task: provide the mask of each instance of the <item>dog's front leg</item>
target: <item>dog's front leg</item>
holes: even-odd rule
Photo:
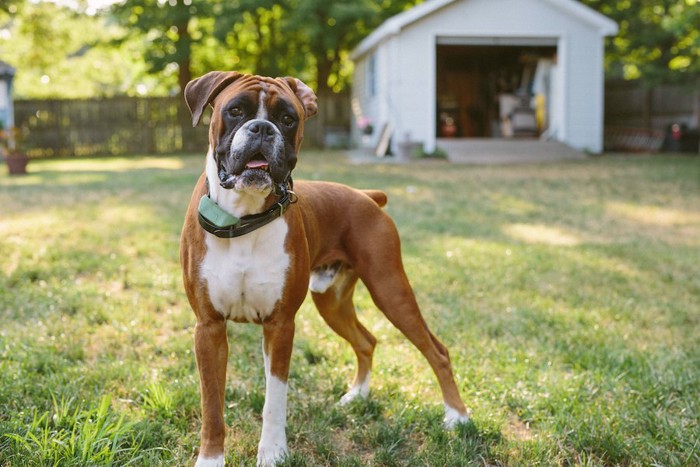
[[[209,319],[198,321],[195,328],[195,353],[200,377],[202,417],[201,444],[196,467],[224,467],[224,448],[225,428],[223,415],[228,347],[226,328],[226,320],[222,319]]]
[[[278,312],[263,323],[263,355],[265,367],[266,385],[265,401],[263,409],[263,419],[262,432],[258,450],[258,466],[268,467],[273,466],[284,459],[287,453],[286,430],[286,415],[287,385],[294,333],[294,319],[283,316]]]

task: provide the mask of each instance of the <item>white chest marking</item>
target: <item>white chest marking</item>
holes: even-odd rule
[[[205,234],[206,253],[201,264],[200,277],[206,283],[211,301],[216,310],[228,319],[252,321],[261,321],[271,314],[276,303],[281,299],[287,272],[290,262],[289,256],[285,250],[284,245],[288,230],[287,224],[283,218],[278,218],[266,226],[242,236],[231,239],[221,239],[209,234]],[[244,195],[239,196],[237,201],[225,199],[233,195],[231,190],[223,190],[217,185],[210,183],[211,196],[222,206],[237,206],[232,214],[241,216],[249,213],[248,207],[259,203],[254,199],[246,200]],[[212,170],[211,163],[207,163],[207,173]]]
[[[217,311],[228,319],[252,321],[261,321],[271,314],[275,305],[281,298],[287,270],[290,262],[289,257],[284,248],[284,243],[288,228],[286,222],[280,218],[255,231],[233,239],[220,239],[206,233],[207,251],[201,266],[201,276],[206,281],[211,301]]]

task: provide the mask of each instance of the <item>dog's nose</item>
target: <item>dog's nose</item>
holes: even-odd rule
[[[271,124],[264,120],[258,120],[251,123],[248,127],[248,132],[253,135],[260,135],[264,138],[271,136],[273,134],[274,130]]]

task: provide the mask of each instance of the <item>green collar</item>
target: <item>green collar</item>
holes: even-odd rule
[[[230,214],[222,209],[208,194],[203,195],[199,202],[198,215],[199,223],[204,230],[220,238],[232,238],[244,235],[266,225],[284,214],[290,205],[296,202],[296,195],[292,190],[285,187],[282,197],[272,206],[262,213],[245,216],[239,218]]]

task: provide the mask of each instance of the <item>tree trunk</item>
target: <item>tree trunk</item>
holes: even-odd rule
[[[651,130],[653,126],[652,122],[653,108],[653,88],[645,86],[644,91],[643,114],[643,121],[644,126],[647,130]]]
[[[327,116],[325,110],[325,104],[332,94],[332,89],[327,85],[329,80],[332,68],[332,62],[326,58],[318,60],[316,68],[317,76],[317,86],[318,110],[316,126],[316,130],[313,135],[309,135],[304,138],[311,144],[318,147],[324,147],[327,122]],[[316,55],[321,58],[324,55]]]
[[[188,29],[190,20],[188,16],[182,16],[182,18],[176,25],[178,32],[178,39],[176,43],[178,70],[179,93],[182,99],[177,109],[178,120],[181,133],[182,143],[182,150],[188,152],[195,152],[206,149],[204,141],[198,141],[192,123],[191,115],[184,101],[184,91],[187,84],[192,80],[191,63],[191,37]]]

